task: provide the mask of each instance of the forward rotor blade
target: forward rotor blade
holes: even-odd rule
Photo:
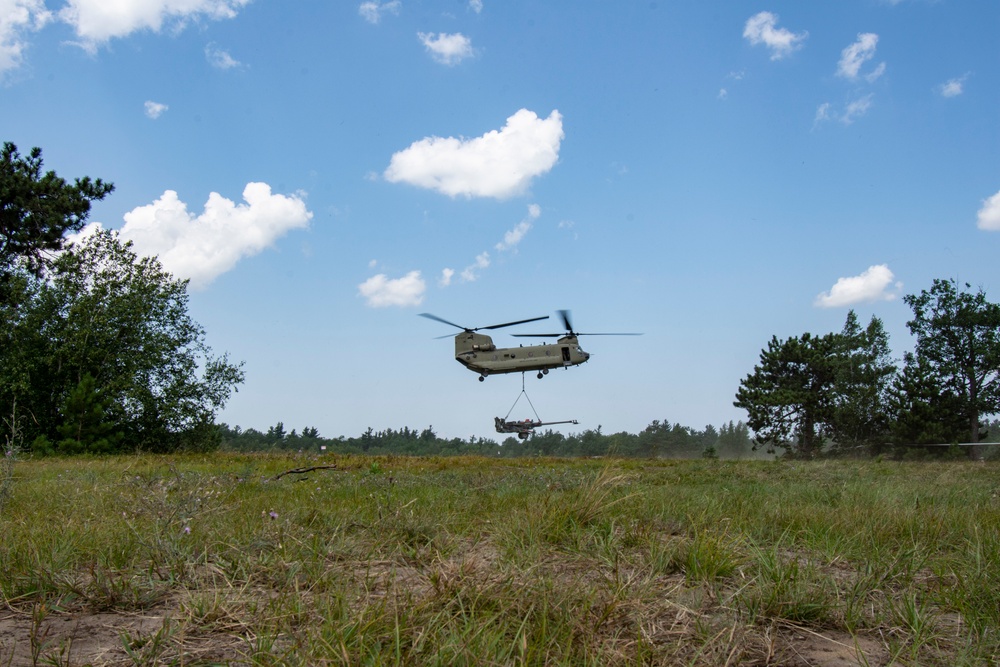
[[[563,322],[565,327],[568,332],[572,332],[573,330],[570,318],[570,311],[566,310],[559,310],[558,312]]]

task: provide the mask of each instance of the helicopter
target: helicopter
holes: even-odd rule
[[[419,315],[463,330],[455,336],[455,359],[470,370],[479,373],[479,382],[484,381],[490,374],[498,374],[537,371],[538,380],[549,373],[550,369],[576,366],[589,360],[590,354],[583,350],[578,341],[579,335],[642,335],[635,333],[583,333],[574,331],[567,310],[558,311],[566,329],[565,333],[531,334],[512,334],[517,337],[557,338],[557,342],[514,348],[496,348],[490,336],[476,332],[483,330],[490,330],[548,319],[548,315],[483,327],[470,328],[459,325],[429,313]]]

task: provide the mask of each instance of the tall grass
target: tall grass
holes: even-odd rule
[[[108,663],[383,664],[784,664],[811,642],[846,651],[857,664],[985,664],[1000,657],[1000,468],[991,463],[784,462],[527,460],[222,455],[21,461],[0,526],[0,597],[21,640],[0,645],[0,664],[65,664],[67,645],[80,664],[87,660],[83,631],[62,630],[61,619],[101,618],[91,634],[102,636],[99,656]],[[279,475],[320,463],[337,468]]]

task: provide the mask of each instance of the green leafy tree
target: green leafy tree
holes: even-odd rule
[[[99,179],[79,178],[71,185],[51,171],[42,173],[42,150],[34,147],[27,156],[22,156],[13,143],[5,142],[0,150],[0,287],[19,261],[23,259],[23,267],[38,276],[51,258],[51,252],[62,249],[65,233],[82,229],[90,212],[91,203],[102,199],[113,191],[114,186]]]
[[[957,408],[966,423],[967,442],[980,442],[980,417],[1000,413],[1000,305],[988,302],[982,288],[975,292],[960,291],[954,280],[935,279],[930,290],[924,290],[918,295],[906,295],[903,300],[913,309],[913,319],[906,323],[916,340],[914,353],[920,366],[942,387],[957,397]],[[966,283],[966,291],[972,288]]]
[[[893,418],[891,422],[891,438],[894,443],[900,445],[958,443],[968,434],[961,398],[939,375],[927,359],[908,353],[904,357],[903,369],[894,379],[889,391],[889,409]]]
[[[115,425],[107,419],[105,402],[93,376],[86,372],[78,385],[70,390],[62,407],[63,424],[56,428],[61,438],[55,448],[61,453],[71,454],[86,453],[102,454],[114,452],[123,438],[123,433],[115,431]]]
[[[859,448],[874,449],[887,441],[890,427],[889,389],[897,370],[891,358],[888,339],[881,320],[873,316],[868,326],[862,330],[856,315],[852,309],[848,314],[844,327],[836,340],[833,408],[828,427],[828,431],[838,450],[855,451]]]
[[[112,232],[100,231],[55,257],[45,280],[22,270],[16,276],[18,305],[0,305],[0,318],[10,323],[5,332],[9,344],[0,349],[0,407],[18,402],[31,416],[32,438],[40,436],[59,442],[58,426],[80,419],[81,404],[68,400],[72,392],[86,386],[85,377],[90,374],[94,381],[91,403],[98,399],[108,422],[124,435],[121,446],[164,452],[184,447],[210,447],[219,441],[213,418],[243,379],[241,364],[231,364],[226,355],[215,357],[204,341],[204,330],[187,315],[187,284],[166,273],[155,258],[140,258]]]
[[[720,428],[716,450],[721,458],[740,458],[750,453],[752,449],[752,443],[747,425],[741,421],[735,424],[732,420]]]
[[[757,444],[766,446],[768,453],[782,448],[788,453],[807,458],[818,455],[824,443],[824,428],[829,422],[834,411],[836,370],[834,355],[838,342],[834,334],[819,337],[806,333],[800,336],[781,340],[774,336],[760,356],[760,362],[748,376],[741,381],[734,406],[747,410],[749,427],[754,431]]]

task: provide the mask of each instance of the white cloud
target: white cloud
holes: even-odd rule
[[[469,6],[471,10],[478,14],[482,12],[483,6],[483,0],[469,0]]]
[[[95,233],[103,229],[102,223],[98,222],[90,222],[77,232],[71,232],[66,235],[66,245],[73,244],[80,244],[89,237]]]
[[[123,239],[133,241],[135,252],[148,256],[157,255],[166,270],[178,277],[190,279],[192,289],[202,289],[221,274],[233,268],[241,258],[256,255],[290,230],[307,226],[312,215],[299,195],[287,196],[272,194],[270,186],[264,183],[248,183],[243,192],[244,203],[237,204],[214,192],[210,194],[203,213],[194,217],[174,191],[168,190],[152,204],[135,208],[124,216],[125,224],[120,232]]]
[[[419,271],[412,271],[401,278],[390,279],[384,274],[377,274],[359,285],[359,294],[367,299],[367,306],[375,308],[394,306],[406,307],[419,305],[423,300],[426,285]]]
[[[978,213],[977,225],[979,229],[990,231],[1000,231],[1000,191],[984,201]]]
[[[865,115],[872,105],[874,94],[870,93],[849,103],[844,112],[840,117],[840,121],[845,124],[851,124],[857,118]]]
[[[475,262],[461,271],[460,277],[463,282],[472,282],[478,279],[479,273],[490,266],[491,262],[489,253],[484,251],[476,257]]]
[[[828,102],[824,102],[817,107],[816,113],[814,119],[814,127],[820,123],[829,120],[831,117],[831,104]]]
[[[885,62],[881,62],[875,69],[864,76],[865,80],[869,83],[873,83],[879,78],[883,75],[887,67]]]
[[[212,67],[223,70],[233,69],[241,66],[240,62],[232,57],[228,51],[218,48],[213,44],[209,44],[205,49],[205,55],[207,60]]]
[[[462,60],[475,54],[471,44],[471,40],[460,33],[451,34],[439,33],[436,36],[430,33],[418,33],[418,38],[425,47],[435,61],[450,66],[458,64]]]
[[[383,14],[389,14],[398,15],[401,5],[401,0],[391,0],[386,2],[368,1],[361,3],[358,12],[368,23],[377,24],[381,21]]]
[[[771,52],[771,60],[778,60],[783,58],[800,48],[807,37],[809,32],[794,33],[784,28],[777,28],[778,16],[770,12],[762,11],[748,19],[742,35],[753,45],[764,44]]]
[[[863,302],[890,301],[896,298],[896,293],[889,290],[894,287],[898,292],[902,287],[902,282],[893,283],[894,275],[887,265],[883,264],[870,267],[858,276],[843,278],[839,278],[829,292],[822,293],[816,297],[814,305],[825,308],[830,308],[848,306]]]
[[[500,252],[515,249],[527,233],[532,228],[532,221],[536,219],[540,216],[540,208],[536,203],[529,206],[528,217],[522,220],[512,229],[506,232],[503,240],[495,245],[495,249]]]
[[[27,47],[24,37],[25,33],[39,30],[51,19],[52,13],[46,9],[43,0],[0,0],[0,75],[8,71],[18,68],[22,63],[24,51]]]
[[[160,117],[163,113],[169,109],[168,105],[152,101],[147,101],[144,103],[145,113],[146,116],[154,120]]]
[[[541,119],[533,112],[521,109],[509,118],[503,128],[472,139],[431,137],[425,138],[394,154],[383,176],[388,182],[402,182],[433,190],[451,196],[507,198],[524,192],[533,178],[548,172],[556,164],[563,134],[561,114],[554,110],[547,119]]]
[[[963,76],[951,79],[938,87],[938,91],[941,96],[947,98],[955,97],[964,93],[964,83],[970,74],[966,73]]]
[[[531,228],[532,224],[528,218],[520,222],[512,229],[506,232],[503,240],[495,245],[496,251],[505,251],[515,249],[520,242]]]
[[[846,125],[852,124],[856,119],[865,115],[873,105],[874,93],[870,93],[848,103],[844,108],[843,112],[836,112],[830,102],[825,102],[818,106],[815,114],[813,127],[816,128],[820,123],[831,120],[837,120]]]
[[[494,249],[499,253],[510,251],[515,251],[518,246],[532,227],[534,222],[541,214],[541,208],[536,204],[529,204],[527,216],[518,223],[515,227],[504,234],[503,240],[494,245]],[[481,272],[491,265],[492,261],[489,251],[485,251],[476,256],[475,261],[459,273],[459,279],[463,282],[474,282],[480,277]],[[455,271],[449,268],[445,268],[439,281],[440,287],[446,287],[451,284]]]
[[[837,75],[849,79],[857,79],[862,64],[874,57],[878,40],[878,35],[873,33],[859,33],[856,42],[843,49],[840,60],[838,64]],[[884,62],[877,70],[879,76],[884,70]]]
[[[83,47],[92,51],[101,44],[111,39],[125,36],[139,30],[151,30],[157,33],[167,21],[178,27],[183,27],[190,21],[206,18],[213,19],[227,19],[235,17],[239,9],[248,4],[251,0],[114,0],[68,0],[67,4],[59,13],[60,18],[74,27]]]
[[[725,100],[728,96],[728,91],[724,88],[720,88],[720,89],[717,95],[717,99],[721,100]]]

